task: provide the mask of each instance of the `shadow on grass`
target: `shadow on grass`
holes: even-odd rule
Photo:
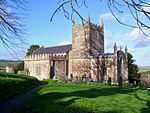
[[[131,89],[127,89],[120,91],[119,92],[118,88],[112,87],[108,88],[105,88],[97,89],[92,88],[88,90],[82,90],[71,92],[54,92],[48,93],[41,95],[36,95],[34,99],[27,105],[18,112],[23,112],[23,111],[31,113],[42,113],[40,112],[49,113],[120,113],[122,112],[120,108],[115,109],[106,109],[108,108],[102,109],[104,108],[91,109],[90,106],[84,107],[83,106],[86,106],[85,104],[87,104],[85,101],[84,104],[82,107],[77,104],[76,103],[77,101],[82,99],[82,100],[86,98],[88,99],[92,98],[96,98],[100,96],[108,96],[118,94],[125,94],[130,93],[136,90]]]
[[[142,113],[150,113],[150,98],[148,99],[144,99],[138,96],[136,92],[135,96],[136,98],[142,101],[146,101],[147,103],[147,107],[142,109],[141,112]],[[148,93],[147,95],[150,97],[150,95]]]
[[[147,101],[147,108],[143,108],[141,111],[141,113],[150,113],[150,101]]]

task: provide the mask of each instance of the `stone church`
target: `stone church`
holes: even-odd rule
[[[100,26],[92,23],[91,24],[90,17],[88,17],[88,21],[82,25],[77,25],[73,24],[72,27],[72,44],[68,45],[57,46],[49,47],[42,47],[37,50],[33,52],[33,54],[29,56],[26,56],[24,60],[25,66],[25,70],[28,70],[28,74],[37,78],[41,80],[44,79],[52,79],[57,76],[62,76],[75,79],[83,80],[84,77],[88,77],[93,81],[107,81],[110,76],[113,83],[117,83],[120,76],[121,76],[124,83],[128,82],[128,59],[127,55],[128,51],[127,46],[124,53],[121,49],[117,51],[117,46],[115,42],[114,47],[114,52],[112,53],[104,53],[104,27],[103,20]]]

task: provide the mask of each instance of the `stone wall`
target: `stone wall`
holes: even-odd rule
[[[81,25],[76,25],[72,26],[72,52],[71,50],[72,54],[70,53],[69,59],[76,58],[87,58],[89,54],[89,47],[88,49],[89,45],[89,32],[88,34],[89,30],[88,32],[89,29],[85,27],[84,27]]]
[[[109,55],[111,56],[99,56],[99,60],[100,64],[99,65],[99,72],[100,70],[99,75],[100,81],[104,81],[107,82],[108,78],[111,77],[112,83],[115,83],[116,82],[116,78],[117,74],[115,71],[117,71],[114,64],[114,55]]]
[[[99,81],[100,77],[99,79],[99,64],[98,60],[100,59],[97,58],[92,58],[90,61],[91,71],[90,69],[91,79],[94,81]]]
[[[150,87],[150,74],[146,73],[141,73],[141,78],[140,76],[141,84],[142,86],[146,87]]]
[[[95,71],[94,65],[92,65],[91,61],[91,57],[98,55],[98,53],[103,53],[104,51],[104,38],[102,30],[101,32],[101,27],[93,24],[88,21],[84,26],[82,25],[73,25],[72,28],[72,49],[69,53],[69,75],[72,74],[74,75],[72,76],[80,76],[80,77],[86,73],[90,74],[93,80],[95,81],[99,78],[97,78],[97,74],[94,74],[96,70]],[[91,68],[93,68],[92,70],[91,72]],[[95,62],[94,59],[93,62]]]
[[[100,27],[101,26],[97,27],[91,25],[90,28],[90,54],[93,56],[95,56],[100,53],[104,53],[104,39],[103,32],[101,32]]]
[[[73,74],[74,77],[77,76],[81,78],[82,74],[83,76],[85,72],[89,71],[89,64],[90,66],[89,62],[89,58],[88,60],[89,54],[89,48],[90,44],[89,39],[90,35],[89,37],[89,30],[87,25],[83,26],[84,25],[73,25],[72,28],[72,49],[69,53],[69,75],[72,74]]]
[[[29,75],[33,76],[39,79],[39,80],[48,79],[50,78],[50,66],[48,58],[46,61],[46,59],[44,60],[26,60],[25,63],[25,70],[28,69],[29,71]],[[37,68],[40,67],[40,73],[37,73]]]
[[[77,76],[82,79],[82,75],[83,77],[85,73],[89,73],[90,71],[90,60],[88,59],[71,59],[73,60],[69,60],[69,75],[72,74],[74,78],[75,77]]]
[[[6,72],[9,73],[14,73],[14,68],[6,66]]]
[[[62,60],[58,60],[56,61],[55,62],[54,67],[55,71],[56,72],[54,72],[56,76],[66,76],[66,70],[67,72],[66,68],[67,69],[66,65],[66,61]]]
[[[59,76],[66,76],[67,70],[67,65],[68,57],[66,53],[61,53],[63,54],[44,54],[32,55],[25,57],[24,61],[25,65],[24,67],[26,72],[26,70],[28,70],[28,74],[31,76],[33,76],[39,79],[40,80],[53,78],[55,75]],[[54,75],[52,75],[53,73]]]

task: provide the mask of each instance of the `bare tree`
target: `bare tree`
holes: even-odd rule
[[[21,16],[19,15],[23,15],[22,10],[26,9],[25,8],[25,3],[27,3],[23,0],[0,0],[0,40],[4,46],[10,53],[15,52],[16,47],[22,48],[25,43],[25,41],[22,36],[23,32],[24,34],[24,29],[22,28],[24,28],[21,20]]]
[[[136,28],[138,28],[146,35],[144,32],[144,29],[150,29],[150,23],[149,25],[150,19],[150,2],[147,1],[149,0],[106,0],[106,5],[109,9],[112,14],[119,23],[129,27]],[[88,0],[59,0],[58,5],[59,3],[59,5],[52,15],[51,20],[52,21],[55,14],[60,10],[64,11],[63,12],[65,17],[70,20],[74,23],[73,15],[75,14],[78,15],[82,22],[83,24],[86,21],[82,15],[81,14],[79,10],[82,7],[88,8]],[[119,14],[125,14],[128,9],[128,13],[130,13],[131,17],[135,20],[135,24],[129,24],[126,22],[122,22],[121,19],[116,15]],[[147,21],[143,21],[143,19],[139,17],[144,16]],[[97,1],[99,4],[105,0],[97,0]],[[68,7],[69,5],[71,10],[68,9]]]

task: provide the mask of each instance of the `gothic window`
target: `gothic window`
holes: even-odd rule
[[[37,75],[41,75],[41,67],[40,66],[36,66],[36,73]]]

